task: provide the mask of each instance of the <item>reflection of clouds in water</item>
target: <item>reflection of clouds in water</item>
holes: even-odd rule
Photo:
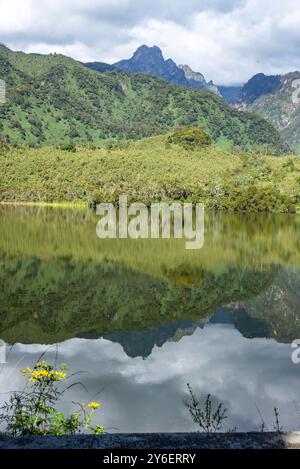
[[[211,393],[226,404],[231,418],[227,425],[231,427],[236,425],[240,430],[258,429],[260,422],[255,404],[259,407],[270,430],[273,424],[273,407],[278,405],[281,416],[281,422],[287,430],[300,425],[300,419],[296,412],[294,402],[298,400],[300,379],[300,368],[291,363],[291,345],[279,344],[272,340],[260,339],[245,339],[240,333],[230,326],[218,325],[209,325],[202,330],[198,328],[192,336],[183,337],[178,343],[168,342],[161,348],[155,347],[150,357],[146,359],[127,357],[120,345],[102,339],[96,340],[73,339],[59,345],[59,362],[67,362],[72,370],[83,370],[87,372],[79,378],[89,390],[89,396],[81,387],[73,388],[68,393],[66,400],[86,401],[95,397],[96,392],[103,390],[97,398],[102,402],[101,421],[106,427],[115,427],[122,431],[193,431],[195,427],[182,403],[186,387],[186,382],[190,382],[196,392],[204,394]],[[39,345],[19,345],[14,346],[4,369],[1,374],[0,392],[15,389],[23,382],[20,374],[14,373],[7,379],[13,365],[24,355],[24,359],[18,368],[31,365],[46,347]],[[55,356],[55,346],[48,354],[48,359]],[[69,410],[70,404],[65,402],[65,407]]]

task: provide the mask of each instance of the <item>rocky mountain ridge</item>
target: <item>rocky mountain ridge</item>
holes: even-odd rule
[[[150,47],[146,45],[142,45],[134,52],[133,56],[129,59],[122,60],[111,65],[112,68],[128,73],[144,73],[163,78],[171,83],[182,86],[195,89],[206,89],[214,93],[219,96],[221,96],[217,87],[212,81],[207,82],[202,73],[193,71],[188,65],[178,65],[170,58],[165,60],[161,49],[157,46]],[[104,67],[102,63],[95,62],[85,64],[90,68],[96,69],[101,72]]]

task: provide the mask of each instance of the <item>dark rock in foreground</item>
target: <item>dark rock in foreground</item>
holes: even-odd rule
[[[2,435],[0,438],[0,449],[114,449],[220,449],[247,449],[300,448],[300,432],[294,432],[292,433],[225,433],[221,433],[209,435],[204,433],[164,433],[132,434],[108,434],[101,436],[80,435],[76,436],[54,437],[38,437],[32,436],[15,438]]]

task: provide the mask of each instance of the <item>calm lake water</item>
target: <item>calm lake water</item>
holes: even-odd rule
[[[7,399],[9,391],[22,387],[22,377],[18,370],[33,364],[45,350],[48,361],[53,361],[58,352],[58,362],[66,362],[73,371],[81,370],[80,380],[84,387],[73,387],[66,394],[62,407],[66,410],[73,408],[72,401],[100,400],[102,407],[100,419],[106,430],[125,432],[176,431],[197,431],[183,404],[186,393],[186,383],[190,383],[197,394],[203,396],[208,393],[225,404],[230,415],[224,429],[235,427],[242,431],[261,429],[261,414],[269,430],[274,428],[273,408],[278,406],[281,423],[285,430],[300,429],[300,365],[293,364],[291,342],[300,337],[300,216],[276,215],[238,215],[206,213],[204,248],[196,251],[185,251],[184,240],[99,240],[95,231],[98,218],[92,210],[2,206],[0,210],[0,338],[7,343],[7,362],[0,371],[0,401]]]

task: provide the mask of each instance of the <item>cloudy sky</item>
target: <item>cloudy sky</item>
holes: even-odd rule
[[[178,63],[187,63],[193,68],[218,84],[232,84],[244,82],[251,76],[260,71],[267,73],[286,73],[300,68],[300,0],[123,0],[0,0],[0,41],[15,50],[44,53],[59,52],[84,61],[104,61],[110,63],[130,57],[136,48],[143,43],[161,47],[166,58],[171,57]]]
[[[257,407],[263,416],[268,430],[272,430],[274,422],[273,407],[278,407],[280,414],[280,421],[285,431],[299,428],[299,410],[300,406],[299,391],[299,366],[291,362],[291,344],[278,344],[274,340],[260,339],[247,339],[231,326],[223,325],[210,325],[202,329],[197,329],[192,336],[185,336],[178,342],[167,342],[160,348],[155,346],[150,356],[145,361],[141,357],[131,358],[126,355],[120,345],[104,339],[91,340],[73,339],[58,345],[58,362],[66,362],[72,371],[85,371],[78,379],[87,388],[73,387],[64,398],[63,407],[65,411],[75,410],[71,402],[87,402],[91,400],[99,400],[102,405],[100,420],[106,429],[117,428],[120,432],[183,431],[193,431],[197,429],[183,405],[183,400],[186,396],[186,383],[190,382],[196,394],[202,397],[209,393],[227,406],[229,418],[224,429],[236,427],[242,431],[260,429],[261,423]],[[7,363],[0,369],[0,404],[7,399],[8,391],[21,389],[23,381],[19,369],[32,366],[42,353],[47,350],[46,359],[53,364],[55,357],[55,347],[16,344],[8,355]]]

